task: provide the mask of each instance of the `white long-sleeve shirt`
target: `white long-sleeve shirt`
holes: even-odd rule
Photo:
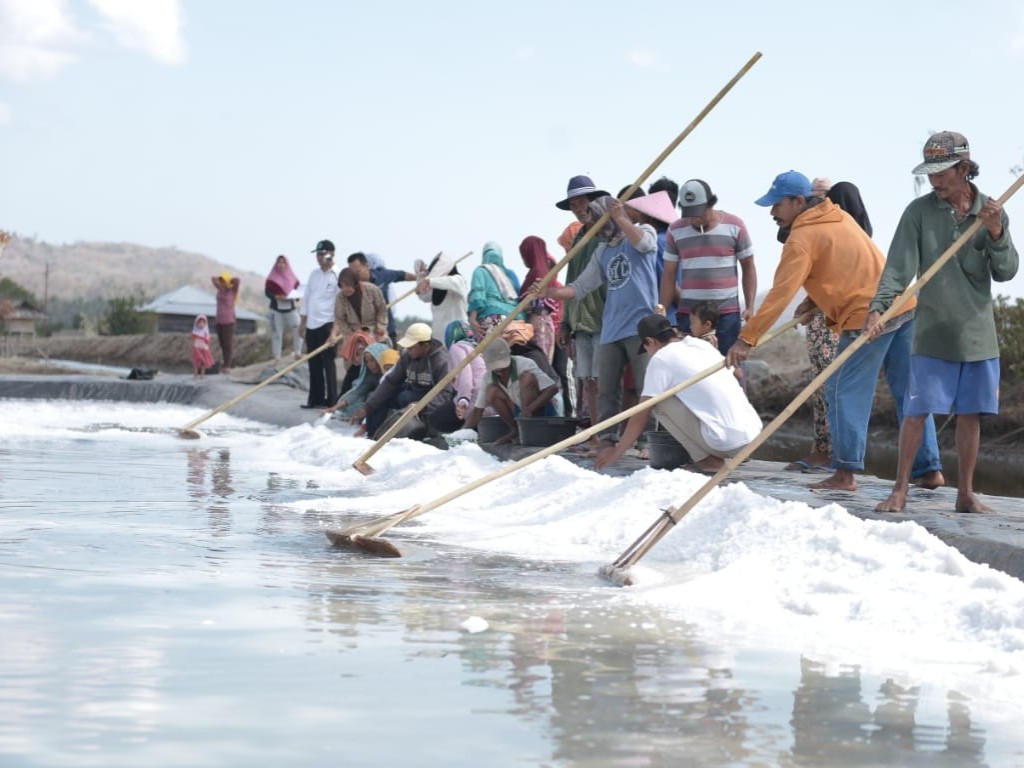
[[[311,274],[305,286],[305,291],[299,309],[300,315],[306,318],[306,329],[320,328],[326,324],[333,324],[336,295],[339,291],[337,275],[333,269],[326,271],[317,268]]]

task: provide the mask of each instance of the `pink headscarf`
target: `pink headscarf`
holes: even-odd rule
[[[275,259],[275,263],[266,279],[266,286],[272,293],[286,296],[301,284],[295,273],[294,273],[286,256],[280,255]],[[279,266],[278,261],[283,260],[283,264]]]
[[[532,286],[543,278],[557,263],[550,255],[547,250],[545,241],[541,238],[536,236],[527,236],[521,243],[519,248],[523,263],[528,267],[528,272],[522,284],[520,298],[526,296]],[[561,319],[562,302],[552,299],[542,299],[555,318],[556,328]],[[561,287],[561,283],[555,279],[550,282],[549,286]]]

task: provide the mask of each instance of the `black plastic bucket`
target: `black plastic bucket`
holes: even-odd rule
[[[647,440],[650,458],[650,467],[656,469],[674,469],[691,462],[691,458],[681,444],[668,431],[647,431],[645,435]]]
[[[477,424],[478,443],[492,443],[508,434],[512,430],[500,416],[483,416]]]
[[[578,424],[578,419],[557,417],[546,417],[524,418],[517,419],[521,445],[527,446],[546,447],[559,442],[575,434]]]

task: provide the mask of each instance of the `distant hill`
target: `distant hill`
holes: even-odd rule
[[[41,304],[44,298],[67,300],[107,299],[141,293],[150,299],[188,283],[212,294],[210,278],[226,269],[222,263],[203,255],[170,248],[151,248],[129,243],[80,242],[57,245],[15,235],[0,256],[0,278],[8,278],[32,292]],[[239,304],[254,312],[265,313],[267,303],[263,293],[265,275],[231,269],[242,280]]]

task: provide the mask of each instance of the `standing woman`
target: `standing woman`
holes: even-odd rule
[[[561,320],[562,302],[545,296],[534,299],[527,310],[527,320],[534,328],[534,339],[545,353],[550,363],[553,359],[555,346],[556,330]],[[545,241],[538,236],[528,236],[521,243],[519,249],[523,263],[528,269],[520,294],[521,299],[525,297],[531,292],[531,288],[545,277],[555,263],[548,253]],[[554,279],[548,286],[561,287],[561,283]]]
[[[468,319],[470,328],[477,338],[482,339],[490,329],[515,309],[519,301],[520,286],[517,276],[505,266],[501,246],[495,242],[491,241],[484,244],[481,265],[473,271],[468,299]]]
[[[335,299],[334,320],[331,337],[335,343],[346,339],[357,331],[365,330],[373,337],[374,341],[388,341],[388,325],[387,304],[380,289],[372,283],[361,281],[356,271],[349,266],[341,270],[338,279],[338,292]]]
[[[220,275],[211,277],[211,281],[217,292],[216,297],[216,307],[215,324],[223,359],[221,373],[228,374],[233,364],[233,341],[236,319],[235,306],[237,302],[240,282],[239,278],[231,275],[229,271],[223,271]]]
[[[297,308],[297,299],[290,298],[301,283],[291,268],[287,256],[279,255],[265,281],[265,295],[270,301],[270,310],[269,315],[271,334],[271,350],[273,361],[277,362],[281,358],[284,334],[289,330],[293,337],[293,353],[296,360],[301,355],[302,339],[298,331],[299,322]]]
[[[418,283],[416,290],[419,299],[430,304],[432,320],[431,324],[432,338],[443,342],[445,330],[451,321],[468,322],[468,287],[465,277],[458,273],[454,260],[442,251],[427,266],[417,259],[416,270]]]

